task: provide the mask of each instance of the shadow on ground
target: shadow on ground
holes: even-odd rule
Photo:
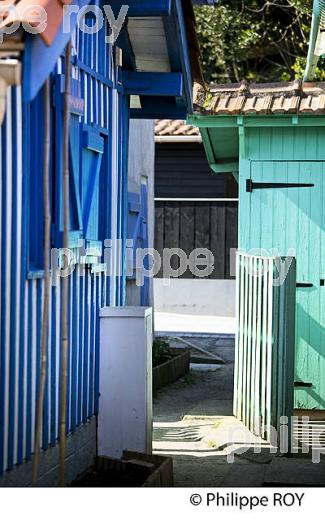
[[[206,352],[206,357],[215,356],[223,360],[223,364],[211,364],[207,361],[204,365],[191,364],[190,372],[177,382],[158,391],[154,399],[153,449],[155,453],[173,456],[174,476],[175,486],[191,487],[256,487],[268,485],[322,485],[325,481],[325,464],[312,464],[310,460],[288,459],[271,452],[266,442],[250,433],[246,427],[232,415],[234,348],[234,337],[215,335],[202,337],[196,336],[183,338],[193,346],[197,345],[202,351]],[[303,475],[308,475],[308,481],[301,480]]]

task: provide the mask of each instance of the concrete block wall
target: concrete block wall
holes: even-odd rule
[[[96,419],[92,418],[88,423],[80,427],[73,433],[67,437],[66,448],[66,457],[65,461],[66,467],[66,484],[71,483],[75,478],[93,465],[96,454]],[[58,444],[41,452],[40,461],[38,486],[42,487],[55,487],[59,485],[59,445]],[[32,485],[32,462],[28,461],[0,476],[0,487],[27,487]]]
[[[236,295],[236,284],[235,280],[197,279],[174,279],[154,278],[154,289],[155,311],[160,312],[195,315],[221,317],[235,317]]]

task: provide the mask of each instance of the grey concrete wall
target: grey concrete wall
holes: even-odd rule
[[[130,120],[129,147],[128,182],[128,192],[140,193],[142,183],[147,184],[148,200],[148,237],[149,247],[153,247],[154,241],[154,168],[155,153],[154,132],[154,120]],[[134,281],[131,280],[127,282],[127,288],[126,301],[127,305],[140,305],[140,288],[136,286]],[[150,305],[153,305],[153,284],[151,279],[150,284]]]
[[[92,466],[96,455],[96,421],[93,417],[88,423],[80,427],[73,433],[67,437],[66,448],[66,458],[65,462],[66,468],[66,484],[70,483],[79,475]],[[57,444],[40,453],[39,480],[38,485],[41,487],[54,487],[59,485],[59,445]],[[32,485],[32,462],[28,461],[7,472],[0,477],[0,487],[27,487]]]
[[[236,289],[234,280],[193,279],[172,279],[154,278],[154,291],[155,311],[182,314],[187,314],[207,316],[214,316],[235,317],[235,291]]]

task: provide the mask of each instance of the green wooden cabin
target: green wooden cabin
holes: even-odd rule
[[[189,122],[199,127],[203,138],[206,154],[213,172],[232,172],[239,184],[239,249],[253,254],[291,256],[296,258],[296,322],[295,347],[294,408],[313,411],[314,415],[325,416],[320,411],[325,409],[325,83],[301,83],[297,81],[292,83],[251,85],[244,83],[233,85],[219,85],[208,93],[199,88],[196,94],[195,114],[189,118]]]

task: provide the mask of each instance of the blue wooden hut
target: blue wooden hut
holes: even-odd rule
[[[42,173],[44,124],[43,104],[45,80],[49,77],[51,90],[51,154],[50,159],[52,231],[51,248],[62,248],[63,217],[62,170],[63,89],[66,66],[63,48],[72,37],[70,94],[70,216],[69,245],[73,251],[80,239],[85,241],[83,265],[75,255],[76,268],[69,278],[69,345],[66,431],[76,439],[72,449],[76,463],[68,471],[71,479],[86,463],[84,456],[93,457],[96,437],[96,416],[98,408],[99,310],[102,305],[124,305],[126,296],[125,246],[128,235],[128,221],[142,219],[142,226],[131,226],[136,238],[145,238],[146,204],[141,207],[127,194],[128,127],[130,118],[184,118],[192,104],[192,78],[199,74],[195,43],[192,7],[190,0],[129,0],[127,16],[116,41],[106,43],[112,31],[106,19],[98,32],[89,35],[82,31],[76,14],[71,16],[72,35],[64,33],[63,5],[71,2],[54,0],[33,0],[33,5],[41,5],[48,12],[47,29],[39,34],[29,34],[20,23],[14,34],[4,30],[17,12],[4,14],[1,26],[4,36],[0,45],[0,79],[3,114],[0,145],[0,382],[0,484],[28,484],[30,479],[25,462],[31,459],[34,444],[36,407],[40,381],[40,338],[44,289]],[[41,445],[48,453],[42,472],[50,476],[43,483],[51,483],[51,471],[57,462],[51,459],[51,451],[55,450],[59,434],[60,370],[60,318],[62,278],[52,279],[50,308],[47,373]],[[105,277],[104,256],[105,240],[120,239],[122,254],[112,246],[114,271]],[[94,23],[94,10],[84,12],[84,22],[90,26]],[[116,18],[123,3],[119,0],[110,0]],[[72,4],[81,9],[90,3],[85,0],[73,0]],[[26,0],[8,2],[18,9],[26,7]],[[105,1],[93,0],[90,6],[102,8]],[[85,276],[79,276],[81,269],[85,269]],[[18,22],[31,20],[18,18]]]

